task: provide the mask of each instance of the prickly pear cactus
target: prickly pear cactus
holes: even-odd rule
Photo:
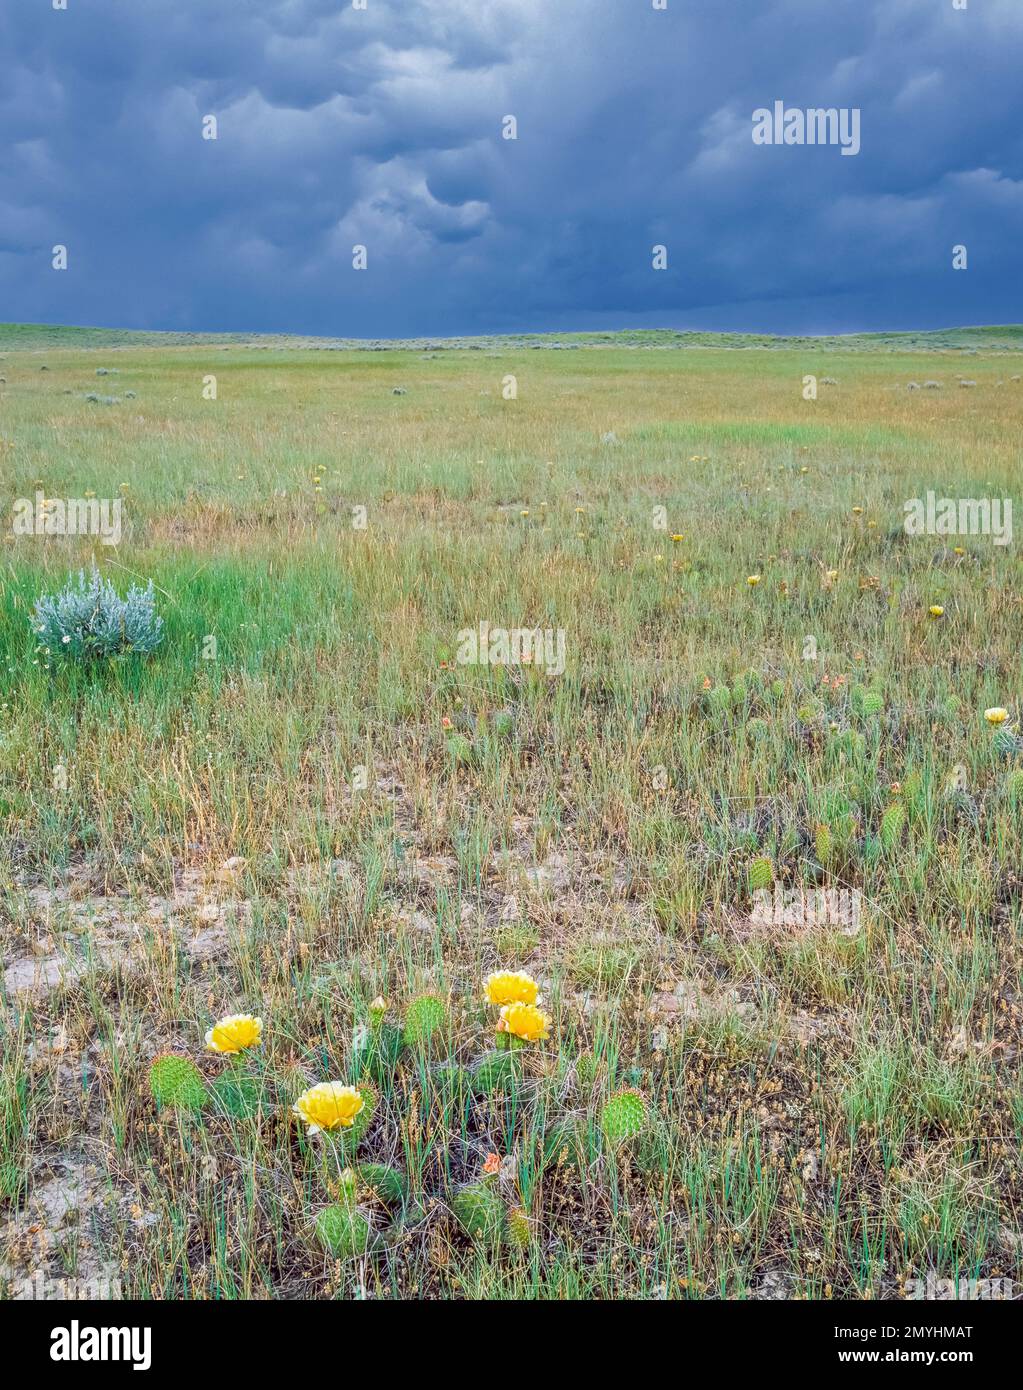
[[[880,826],[879,835],[881,846],[885,853],[891,853],[897,846],[901,838],[905,821],[905,810],[900,804],[893,804],[887,808],[882,817]]]
[[[575,1069],[576,1082],[581,1092],[585,1094],[591,1093],[596,1082],[599,1068],[597,1059],[592,1052],[581,1052],[576,1060]]]
[[[159,1109],[172,1108],[193,1112],[201,1111],[208,1099],[208,1093],[201,1072],[190,1059],[172,1054],[166,1054],[155,1059],[151,1066],[149,1076],[150,1089]]]
[[[754,892],[766,890],[772,885],[774,878],[774,871],[771,859],[765,856],[761,856],[752,860],[748,867],[748,880],[750,892]]]
[[[405,1043],[410,1047],[425,1048],[435,1036],[445,1029],[447,1021],[447,1010],[445,1002],[438,996],[433,994],[423,994],[412,1000],[406,1009],[403,1035]]]
[[[475,1239],[492,1240],[501,1233],[505,1216],[504,1204],[498,1192],[484,1183],[475,1183],[462,1188],[453,1195],[451,1202],[452,1210],[464,1231]]]
[[[864,693],[861,703],[863,714],[870,719],[876,717],[884,711],[885,703],[883,694],[875,689],[869,689]]]
[[[385,1083],[393,1073],[404,1046],[404,1040],[400,1029],[388,1025],[382,1025],[375,1028],[360,1027],[353,1035],[352,1048],[352,1069],[357,1075],[368,1074],[376,1081]]]
[[[501,738],[508,738],[514,733],[514,717],[509,711],[498,711],[492,717],[492,728],[495,735]]]
[[[256,1114],[259,1109],[261,1097],[260,1087],[256,1079],[250,1076],[232,1071],[227,1071],[215,1080],[209,1088],[214,1107],[235,1118],[249,1118]]]
[[[383,1164],[370,1163],[358,1165],[357,1173],[358,1179],[367,1187],[373,1190],[385,1203],[402,1203],[406,1200],[408,1189],[406,1178],[401,1172],[394,1168]]]
[[[522,1250],[528,1249],[531,1239],[531,1225],[527,1212],[521,1207],[513,1207],[508,1210],[506,1221],[506,1234],[508,1245],[515,1249]]]
[[[828,825],[822,823],[817,827],[815,842],[817,857],[821,865],[826,867],[830,862],[834,853],[834,843],[832,833]]]
[[[369,1217],[362,1209],[345,1203],[339,1203],[323,1209],[316,1217],[315,1228],[317,1238],[330,1255],[337,1259],[350,1259],[366,1253],[371,1240],[372,1227]]]
[[[457,766],[468,766],[473,762],[474,756],[473,746],[470,740],[466,735],[459,733],[453,733],[446,738],[446,750],[451,761]]]
[[[1013,805],[1023,804],[1023,769],[1017,769],[1010,773],[1006,780],[1006,794]]]
[[[509,1091],[517,1080],[518,1070],[518,1059],[515,1053],[510,1051],[496,1051],[487,1054],[477,1063],[472,1073],[472,1088],[479,1094],[490,1094],[495,1091]]]
[[[721,714],[727,713],[730,709],[732,704],[732,696],[728,686],[723,684],[717,684],[707,694],[707,704],[711,711]]]
[[[347,1167],[339,1175],[336,1180],[331,1186],[331,1194],[337,1196],[339,1203],[351,1206],[355,1204],[358,1187],[358,1175],[353,1168]]]
[[[579,1117],[563,1119],[557,1122],[549,1128],[544,1137],[543,1146],[543,1161],[545,1166],[559,1167],[565,1164],[573,1164],[582,1169],[587,1161],[587,1144],[584,1124]]]
[[[620,1144],[640,1134],[646,1126],[648,1117],[648,1108],[645,1098],[636,1090],[623,1090],[611,1097],[605,1104],[601,1113],[601,1129],[606,1139],[613,1144]]]
[[[1010,758],[1023,751],[1023,738],[1013,734],[1011,730],[1005,729],[998,729],[993,736],[992,743],[994,750],[1003,756]]]
[[[378,1097],[376,1087],[364,1079],[358,1083],[358,1088],[363,1101],[363,1107],[355,1117],[351,1126],[345,1129],[332,1132],[344,1139],[351,1148],[360,1142],[366,1133],[376,1112]]]

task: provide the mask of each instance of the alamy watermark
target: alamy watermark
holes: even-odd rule
[[[1012,499],[936,498],[935,492],[929,491],[924,499],[917,498],[907,499],[904,503],[904,529],[907,535],[914,536],[976,535],[991,536],[995,545],[1004,546],[1012,543]]]
[[[858,889],[819,889],[809,892],[801,888],[784,889],[777,883],[773,890],[761,889],[753,892],[753,906],[749,921],[761,926],[837,927],[846,935],[853,936],[859,932],[862,918],[861,907],[862,895]]]
[[[907,1298],[916,1300],[1009,1301],[1014,1298],[1014,1281],[1007,1277],[976,1279],[962,1277],[958,1279],[941,1278],[929,1273],[925,1278],[910,1278],[905,1280],[904,1289]]]
[[[531,665],[536,669],[543,669],[548,676],[559,676],[565,671],[566,637],[564,629],[538,628],[511,628],[493,627],[483,619],[475,629],[461,629],[457,635],[458,648],[456,658],[459,664],[484,665]]]
[[[752,141],[758,145],[839,145],[843,156],[854,156],[860,152],[860,108],[787,108],[782,100],[776,100],[771,108],[757,108],[752,114]]]
[[[16,1301],[98,1301],[119,1300],[123,1297],[120,1279],[110,1277],[78,1278],[52,1277],[38,1270],[34,1275],[27,1275],[10,1282],[10,1298]]]
[[[37,491],[34,498],[16,498],[12,510],[12,535],[17,536],[95,536],[106,546],[117,546],[121,538],[121,519],[122,499],[76,498],[46,498],[42,492]]]

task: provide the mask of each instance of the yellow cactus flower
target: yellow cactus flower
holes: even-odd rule
[[[515,1002],[501,1008],[501,1031],[505,1031],[527,1042],[537,1042],[546,1037],[550,1021],[549,1016],[534,1004]]]
[[[747,581],[748,586],[752,588],[757,586],[761,581],[761,575],[755,574],[748,576]]]
[[[526,972],[502,971],[490,974],[484,983],[484,991],[489,1004],[500,1006],[516,1003],[535,1004],[538,998],[538,984]]]
[[[251,1015],[241,1014],[223,1017],[205,1035],[205,1044],[210,1050],[224,1054],[237,1054],[251,1047],[260,1045],[262,1040],[262,1019]]]
[[[336,1081],[317,1084],[298,1097],[292,1109],[308,1126],[308,1134],[312,1136],[319,1132],[350,1127],[365,1104],[358,1088]]]
[[[929,611],[931,618],[940,618],[944,613],[944,608],[940,605],[935,604],[930,606]]]
[[[988,723],[992,725],[1000,725],[1005,722],[1008,716],[1008,712],[1005,708],[999,707],[992,707],[984,711],[984,716]]]

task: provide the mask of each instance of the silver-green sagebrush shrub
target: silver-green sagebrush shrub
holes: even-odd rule
[[[89,576],[82,570],[58,592],[38,598],[32,616],[32,623],[40,647],[51,656],[85,661],[151,654],[163,639],[163,621],[157,614],[152,580],[145,588],[133,584],[122,598],[109,580],[104,578],[94,566]]]

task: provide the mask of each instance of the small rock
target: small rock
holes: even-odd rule
[[[233,884],[238,881],[247,864],[247,860],[240,856],[232,856],[222,863],[216,873],[216,878],[219,883]]]

